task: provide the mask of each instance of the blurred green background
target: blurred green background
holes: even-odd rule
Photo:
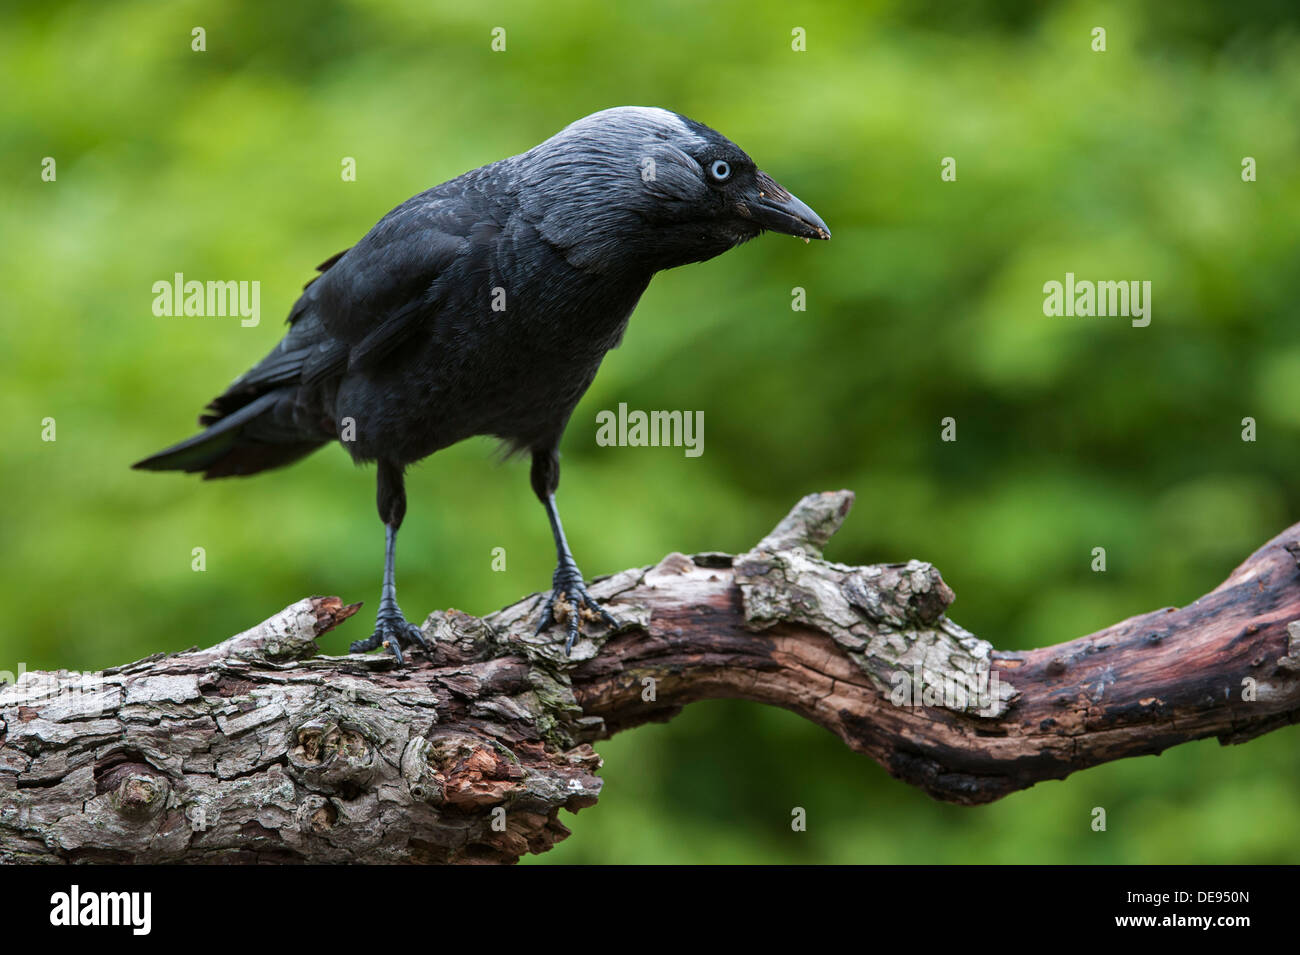
[[[468,169],[528,148],[585,113],[617,104],[665,105],[721,129],[824,217],[835,234],[827,245],[766,236],[712,262],[660,275],[575,415],[565,440],[561,506],[580,565],[591,576],[654,561],[670,550],[746,550],[807,491],[852,487],[859,501],[828,556],[852,564],[920,558],[935,562],[957,594],[953,618],[1002,649],[1046,646],[1208,591],[1257,546],[1300,516],[1300,266],[1300,15],[1292,3],[826,3],[742,2],[467,4],[354,0],[305,4],[143,2],[7,5],[0,28],[0,234],[4,343],[0,667],[91,669],[230,636],[308,593],[367,600],[367,610],[322,642],[333,653],[370,631],[383,553],[372,476],[332,446],[289,470],[224,483],[128,471],[129,462],[191,434],[198,409],[279,340],[283,317],[317,262],[348,246],[400,200]],[[1228,749],[1210,740],[1094,769],[975,810],[936,803],[791,713],[719,701],[603,743],[605,794],[543,862],[1294,862],[1300,859],[1299,762],[1295,727]],[[499,463],[486,439],[440,453],[411,472],[400,572],[402,605],[414,619],[447,605],[483,614],[549,584],[553,551],[522,462]],[[1044,317],[1042,285],[1070,271],[1080,278],[1151,280],[1153,321]],[[594,414],[624,401],[635,409],[703,409],[706,450],[596,447]],[[263,321],[153,317],[151,285],[172,276],[261,281]],[[1109,832],[1090,831],[1091,807],[1108,809]],[[790,831],[791,807],[808,809],[808,832]],[[942,417],[958,419],[958,441],[939,441]],[[942,157],[957,158],[957,182],[940,181]],[[508,572],[491,572],[492,548],[507,548]],[[1089,570],[1095,546],[1107,548],[1108,572]],[[791,311],[792,287],[807,289],[807,312]],[[1240,440],[1244,416],[1258,420],[1258,441]],[[1257,160],[1258,182],[1241,181],[1244,156]],[[206,548],[207,572],[191,571],[193,547]],[[206,53],[190,50],[194,26],[206,28]],[[57,442],[41,441],[43,418],[57,419]],[[356,158],[357,181],[341,180],[342,157]],[[1095,26],[1107,29],[1107,52],[1090,49]],[[45,156],[57,159],[57,181],[39,178]],[[807,51],[791,50],[792,28],[805,28]],[[496,26],[506,28],[506,52],[489,48]]]

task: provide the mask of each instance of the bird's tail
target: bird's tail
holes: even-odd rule
[[[253,474],[292,463],[323,446],[327,441],[300,440],[287,442],[259,440],[255,424],[258,418],[269,413],[283,396],[279,391],[270,391],[214,421],[201,433],[133,464],[134,470],[203,472],[205,479]]]

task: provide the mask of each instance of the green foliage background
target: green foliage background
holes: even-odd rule
[[[770,235],[712,262],[659,276],[575,416],[566,439],[561,505],[581,566],[591,576],[653,561],[670,550],[745,550],[804,492],[849,486],[859,500],[829,556],[853,564],[921,557],[936,563],[958,595],[953,617],[1002,648],[1061,642],[1135,613],[1193,600],[1300,513],[1300,267],[1300,37],[1293,3],[1071,3],[735,2],[470,4],[357,0],[296,4],[94,2],[7,7],[0,25],[0,296],[4,337],[0,668],[94,668],[226,637],[309,593],[375,601],[382,550],[370,470],[355,469],[338,447],[255,481],[212,482],[128,471],[130,461],[190,434],[199,407],[278,341],[281,320],[315,264],[352,243],[398,201],[469,168],[528,148],[577,117],[614,104],[663,104],[723,130],[828,221],[834,241],[812,246]],[[972,810],[935,803],[790,713],[737,703],[708,703],[601,745],[607,783],[600,805],[571,821],[576,834],[539,862],[1295,862],[1300,855],[1299,768],[1294,727],[1235,748],[1207,741],[1093,770]],[[413,617],[447,605],[482,614],[549,583],[549,531],[519,462],[497,464],[490,443],[474,441],[438,455],[413,471],[400,574],[403,605]],[[704,409],[706,453],[596,447],[594,414],[623,400],[634,408]],[[1044,317],[1041,286],[1069,270],[1082,278],[1152,280],[1153,323]],[[153,317],[151,284],[180,271],[190,278],[261,280],[263,322]],[[369,611],[322,641],[334,653],[369,630]],[[940,418],[958,419],[958,442],[938,441]],[[791,807],[808,809],[808,832],[790,832]],[[1109,831],[1090,831],[1091,807],[1108,809]],[[490,572],[490,550],[506,547],[509,572]],[[958,181],[940,182],[942,156],[957,157]],[[1089,571],[1094,546],[1107,547],[1109,571]],[[1242,183],[1241,157],[1256,157],[1259,181]],[[39,180],[43,156],[57,158],[57,182]],[[207,548],[207,572],[190,571],[192,547]],[[1242,417],[1258,420],[1258,442],[1241,441]],[[190,51],[192,27],[207,29],[207,52]],[[343,156],[357,158],[358,181],[340,180]],[[507,28],[507,52],[489,50],[494,26]],[[1092,27],[1107,28],[1108,51],[1091,51]],[[808,311],[791,311],[792,287],[807,288]],[[44,417],[57,419],[57,442],[39,440]],[[807,52],[790,50],[794,26],[807,30]]]

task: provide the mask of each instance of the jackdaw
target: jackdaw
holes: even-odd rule
[[[388,213],[356,245],[324,262],[288,315],[289,332],[271,353],[211,402],[199,420],[204,432],[133,465],[139,469],[202,472],[205,478],[249,475],[295,461],[337,439],[357,462],[377,462],[378,510],[386,529],[384,577],[376,627],[371,637],[351,644],[353,653],[385,646],[402,662],[404,645],[428,646],[419,627],[407,621],[397,604],[394,577],[395,542],[406,508],[404,468],[471,435],[496,436],[512,451],[531,453],[531,487],[546,509],[559,559],[536,632],[566,622],[568,653],[584,618],[618,625],[590,595],[566,541],[554,498],[559,479],[558,445],[568,420],[608,350],[618,345],[635,305],[656,272],[716,256],[768,230],[808,239],[829,239],[830,232],[819,216],[765,173],[735,144],[709,127],[661,108],[619,107],[587,115],[525,153],[483,166],[415,196]]]

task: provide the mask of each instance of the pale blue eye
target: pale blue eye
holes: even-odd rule
[[[732,170],[730,164],[723,160],[714,160],[710,167],[710,174],[714,180],[721,182],[725,181],[731,176]]]

